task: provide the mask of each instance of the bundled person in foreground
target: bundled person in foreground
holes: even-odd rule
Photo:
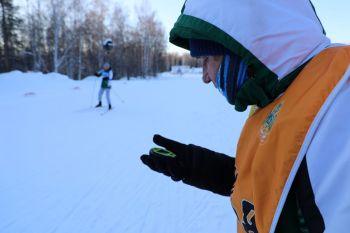
[[[238,219],[237,232],[282,232],[344,232],[346,224],[350,219],[350,186],[347,182],[350,178],[350,108],[346,107],[350,101],[350,46],[332,44],[327,37],[310,1],[306,0],[286,1],[254,0],[250,1],[231,0],[207,1],[187,0],[178,19],[170,33],[170,41],[177,46],[190,50],[192,57],[203,57],[203,81],[214,85],[237,111],[245,111],[249,105],[257,106],[256,110],[249,116],[240,135],[235,158],[205,149],[191,144],[186,145],[155,134],[153,141],[162,148],[151,149],[149,153],[141,156],[141,161],[153,170],[169,176],[174,180],[229,197]]]
[[[99,91],[98,96],[99,103],[95,106],[96,108],[101,107],[102,107],[102,97],[104,92],[106,92],[106,97],[108,105],[108,109],[111,110],[112,108],[110,97],[110,91],[111,87],[110,82],[113,78],[113,72],[109,63],[104,63],[103,68],[99,72],[95,73],[95,76],[99,77],[103,77],[102,78],[101,86]]]

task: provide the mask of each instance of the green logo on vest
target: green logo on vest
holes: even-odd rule
[[[275,106],[273,110],[272,110],[264,121],[262,126],[260,130],[260,140],[262,143],[265,142],[271,130],[274,123],[275,122],[278,115],[284,103],[282,102]]]

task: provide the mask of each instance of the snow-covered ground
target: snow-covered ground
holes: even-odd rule
[[[222,233],[235,232],[236,220],[229,198],[220,196],[188,186],[180,182],[176,183],[167,177],[152,171],[141,163],[139,157],[153,146],[152,137],[154,132],[184,143],[192,143],[234,156],[239,133],[248,113],[238,114],[211,85],[204,85],[200,79],[200,74],[190,74],[179,76],[168,73],[161,74],[156,78],[113,81],[111,96],[114,109],[105,115],[100,115],[105,109],[94,109],[100,80],[94,77],[89,77],[82,81],[74,81],[58,74],[23,73],[16,71],[0,75],[0,233],[186,233]]]

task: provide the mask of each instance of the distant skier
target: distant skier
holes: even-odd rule
[[[113,76],[113,72],[109,63],[105,62],[103,66],[103,69],[96,73],[94,74],[98,77],[102,77],[101,87],[100,88],[98,96],[99,103],[95,106],[96,108],[101,107],[102,107],[102,96],[105,91],[106,93],[106,97],[108,104],[108,109],[110,110],[112,109],[110,97],[110,91],[111,87],[110,82],[112,80]]]

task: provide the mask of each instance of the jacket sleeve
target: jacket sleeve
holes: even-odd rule
[[[113,78],[113,71],[111,69],[109,72],[109,80],[112,80]]]
[[[235,158],[228,156],[224,154],[215,152],[201,147],[190,144],[191,152],[192,156],[190,156],[191,160],[189,163],[191,168],[188,174],[182,181],[187,184],[194,186],[198,188],[211,191],[218,194],[226,196],[230,196],[233,185],[235,181]]]
[[[102,71],[101,70],[96,72],[95,73],[94,75],[97,77],[100,77],[102,75]]]

